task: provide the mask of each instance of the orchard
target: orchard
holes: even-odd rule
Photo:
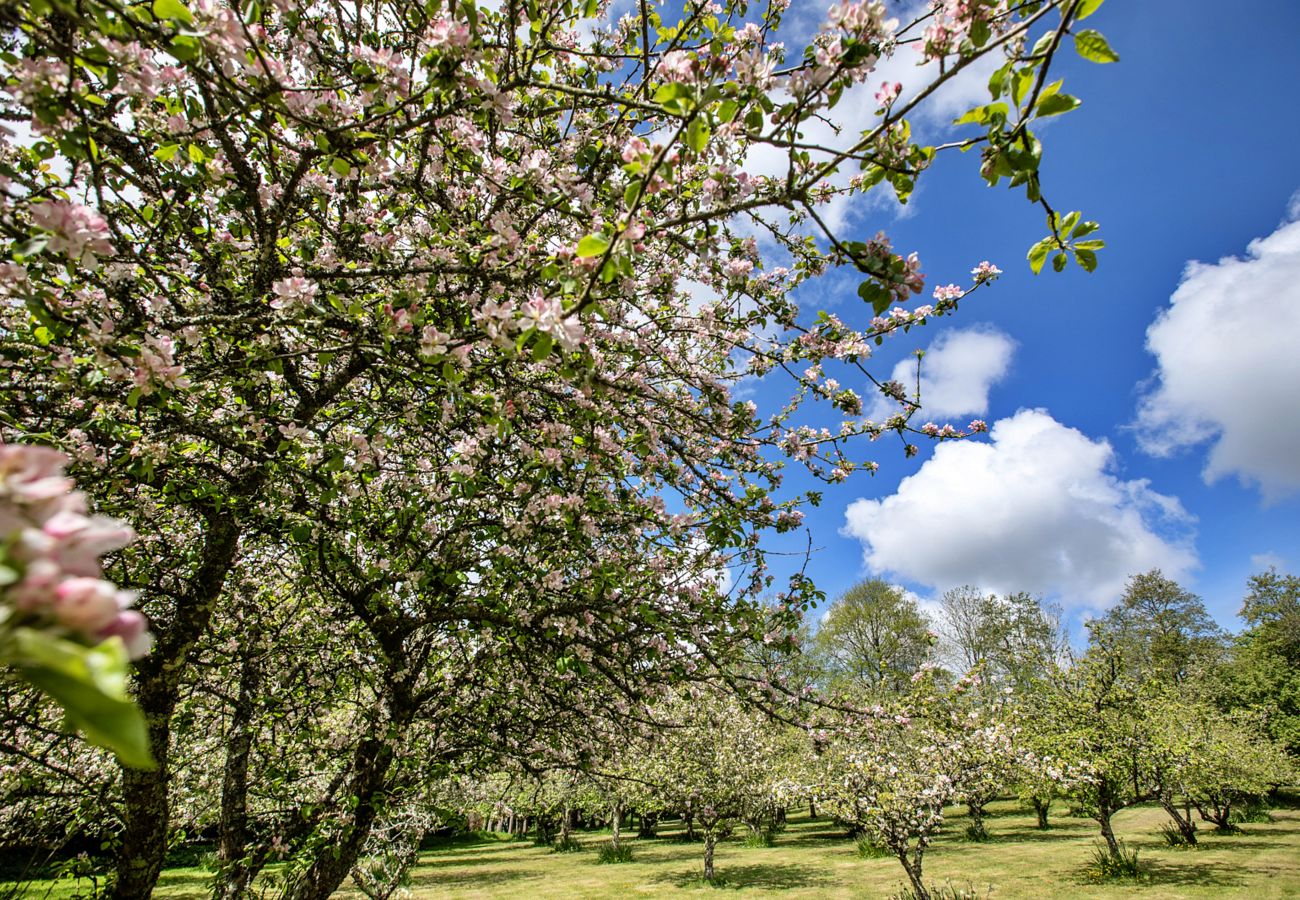
[[[0,486],[0,893],[21,894],[59,873],[105,897],[165,896],[178,855],[205,853],[204,891],[215,897],[397,896],[426,862],[429,840],[494,833],[533,838],[544,853],[595,847],[589,832],[610,828],[600,861],[626,864],[668,827],[695,841],[702,884],[726,881],[714,852],[733,836],[762,853],[802,810],[897,864],[906,897],[948,896],[927,876],[928,848],[964,808],[972,843],[997,837],[989,805],[1022,796],[1044,827],[1066,801],[1096,825],[1100,869],[1138,868],[1111,821],[1129,807],[1159,808],[1184,846],[1209,825],[1225,835],[1295,784],[1295,577],[1271,569],[1251,580],[1243,632],[1229,640],[1194,596],[1158,571],[1132,574],[1126,594],[1078,640],[1032,590],[951,589],[935,611],[895,584],[870,579],[827,605],[813,553],[792,569],[784,549],[828,491],[929,452],[986,439],[984,420],[930,415],[920,381],[904,385],[876,357],[993,292],[1003,268],[1097,270],[1101,228],[1042,175],[1054,121],[1082,104],[1059,74],[1064,56],[1102,66],[1120,57],[1091,21],[1102,0],[842,1],[825,10],[786,0],[668,4],[557,0],[295,3],[284,0],[40,0],[0,3]],[[1014,191],[1034,239],[997,265],[978,254],[943,272],[846,208],[901,209],[947,157],[959,157],[968,180]],[[974,72],[986,95],[942,142],[917,123]],[[828,283],[848,299],[819,304]]]

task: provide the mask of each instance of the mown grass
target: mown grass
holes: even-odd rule
[[[889,897],[903,886],[903,870],[893,858],[861,859],[854,841],[826,819],[809,820],[806,814],[793,816],[771,847],[746,847],[739,836],[719,845],[715,859],[720,883],[701,882],[702,845],[679,842],[680,825],[669,822],[656,839],[628,839],[635,861],[616,865],[599,865],[596,851],[609,832],[579,833],[585,851],[558,855],[527,840],[493,837],[453,843],[424,853],[412,879],[411,892],[419,898],[604,898],[709,895],[720,897],[855,898]],[[1008,800],[992,805],[989,842],[973,843],[961,838],[967,820],[955,809],[943,833],[926,855],[925,868],[928,882],[975,888],[999,900],[1144,897],[1153,900],[1236,897],[1264,900],[1300,897],[1300,809],[1275,809],[1272,822],[1243,825],[1242,834],[1220,835],[1203,829],[1199,850],[1170,849],[1157,831],[1167,817],[1159,809],[1146,807],[1125,811],[1115,818],[1117,835],[1138,851],[1148,873],[1144,880],[1100,884],[1087,871],[1098,831],[1093,820],[1054,815],[1050,831],[1035,830],[1033,817]],[[169,869],[154,896],[162,898],[206,897],[209,873],[199,868]],[[73,898],[77,887],[68,882],[35,884],[28,895]],[[343,890],[341,897],[360,898],[359,892]]]

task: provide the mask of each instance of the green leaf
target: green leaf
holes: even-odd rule
[[[686,137],[687,144],[694,152],[699,153],[703,151],[707,145],[711,132],[707,124],[703,120],[696,118],[688,127]]]
[[[1075,19],[1077,21],[1081,21],[1094,13],[1102,4],[1105,0],[1084,0],[1077,9]]]
[[[1086,249],[1075,249],[1075,257],[1077,262],[1086,272],[1094,272],[1097,266],[1097,257],[1094,251]]]
[[[686,94],[687,90],[683,85],[675,82],[669,82],[660,86],[657,90],[653,98],[654,103],[662,105],[679,98]]]
[[[531,355],[534,362],[541,362],[549,356],[553,346],[553,338],[549,333],[541,332],[532,347]]]
[[[624,193],[624,203],[626,207],[630,209],[633,207],[641,192],[642,182],[638,179],[629,183]]]
[[[152,7],[153,16],[162,20],[177,20],[192,25],[194,20],[189,10],[181,0],[154,0]]]
[[[1075,34],[1075,47],[1080,56],[1093,62],[1101,64],[1117,62],[1121,57],[1111,48],[1103,35],[1096,30],[1088,29]]]
[[[14,658],[10,661],[24,679],[48,695],[64,709],[69,724],[81,731],[89,742],[113,751],[124,765],[151,770],[155,765],[150,753],[146,722],[141,712],[126,696],[127,654],[121,638],[113,637],[91,648],[29,628],[17,628],[13,633]]]
[[[871,305],[875,315],[882,315],[889,307],[892,300],[892,296],[889,291],[874,281],[868,280],[859,285],[858,294],[863,300]]]
[[[610,238],[604,234],[591,234],[582,238],[577,245],[577,256],[581,258],[589,258],[604,254],[610,245]]]
[[[347,177],[351,172],[351,167],[347,160],[336,157],[331,163],[331,168],[335,173],[341,177]]]
[[[1053,239],[1049,237],[1041,240],[1034,244],[1028,252],[1027,257],[1034,275],[1040,273],[1046,259],[1047,255],[1053,244]]]
[[[1060,114],[1071,111],[1079,106],[1082,101],[1071,95],[1058,93],[1042,98],[1036,108],[1036,115],[1041,118]]]

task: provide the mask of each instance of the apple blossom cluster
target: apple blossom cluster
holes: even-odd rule
[[[91,268],[97,264],[98,257],[113,256],[114,248],[109,236],[107,221],[90,207],[65,201],[45,201],[30,205],[30,214],[34,225],[50,233],[48,247],[55,252],[66,254],[79,264]]]
[[[963,43],[969,41],[982,46],[990,34],[1001,32],[1007,27],[1009,16],[1009,0],[933,0],[933,15],[923,34],[924,48],[923,53],[927,59],[940,59],[963,50]],[[981,28],[985,33],[982,39],[977,37]]]
[[[113,637],[121,637],[132,659],[147,654],[153,642],[144,616],[131,608],[136,594],[122,590],[102,578],[99,556],[126,546],[134,537],[132,531],[116,521],[87,515],[85,495],[73,489],[73,481],[63,474],[68,459],[58,451],[41,446],[0,444],[0,536],[6,584],[0,597],[6,629],[23,623],[64,632],[81,641],[93,643]]]

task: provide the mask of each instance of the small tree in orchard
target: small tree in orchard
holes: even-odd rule
[[[1099,33],[1075,26],[1098,2],[945,3],[901,23],[875,0],[837,4],[804,48],[789,48],[778,32],[787,3],[644,5],[615,23],[595,24],[601,3],[416,4],[371,0],[349,5],[215,0],[42,0],[0,5],[2,116],[27,127],[22,141],[0,132],[1,362],[7,374],[0,437],[11,444],[54,443],[70,455],[95,508],[126,521],[140,537],[117,558],[115,582],[139,594],[158,643],[134,668],[133,687],[155,768],[123,751],[116,896],[138,898],[153,891],[175,831],[175,785],[187,759],[184,703],[199,658],[238,597],[234,587],[285,550],[311,584],[322,652],[360,662],[335,681],[311,681],[310,691],[352,690],[330,762],[337,770],[278,816],[272,836],[246,831],[251,859],[279,846],[293,859],[290,897],[325,898],[340,888],[421,745],[440,759],[538,747],[590,716],[633,719],[673,681],[712,678],[768,625],[756,599],[771,586],[760,537],[798,526],[802,498],[777,499],[782,456],[833,482],[876,464],[856,451],[855,438],[959,437],[984,427],[912,423],[917,404],[868,371],[872,344],[944,314],[998,273],[986,262],[909,308],[924,286],[919,260],[876,236],[827,227],[826,204],[879,188],[905,199],[939,153],[980,146],[982,178],[1011,184],[1046,211],[1048,234],[1029,251],[1030,266],[1096,265],[1096,224],[1044,200],[1035,122],[1079,105],[1047,76],[1062,45],[1102,63],[1116,58]],[[32,612],[88,645],[115,634],[137,647],[145,629],[104,586],[79,585],[86,617],[24,605],[10,590],[36,558],[6,557],[4,611]],[[994,60],[990,100],[961,119],[969,138],[933,147],[917,142],[908,119],[981,57]],[[820,143],[806,134],[851,90],[866,90],[879,61],[912,44],[928,63],[909,85],[880,87],[874,114]],[[864,308],[841,316],[800,310],[795,289],[832,267],[853,271]],[[729,390],[741,377],[787,371],[792,401],[764,420]],[[871,380],[900,405],[886,422],[865,419],[863,397],[835,376]],[[750,574],[724,598],[709,577],[731,562]],[[236,789],[221,815],[236,826],[249,811]],[[789,614],[810,595],[798,581],[780,597]],[[105,694],[121,703],[122,648]],[[832,427],[805,412],[816,405],[836,410]],[[745,169],[758,156],[778,160],[767,173]]]
[[[1196,845],[1196,828],[1191,816],[1191,808],[1222,833],[1234,830],[1233,811],[1295,777],[1296,768],[1281,746],[1264,735],[1260,723],[1250,717],[1225,714],[1203,701],[1166,696],[1156,698],[1150,720],[1154,735],[1153,760],[1158,800],[1169,815],[1184,844]]]
[[[666,808],[690,814],[702,833],[704,844],[703,877],[710,882],[716,878],[714,856],[718,840],[729,836],[738,822],[754,819],[781,799],[783,749],[780,731],[759,712],[746,709],[730,697],[712,690],[683,694],[658,713],[665,719],[662,732],[642,761],[640,769],[644,780],[650,784]]]
[[[924,854],[944,823],[944,807],[965,797],[982,798],[989,784],[1002,782],[1004,763],[998,754],[1010,756],[1011,748],[1007,728],[957,711],[956,697],[936,690],[932,672],[922,672],[910,696],[845,718],[827,730],[824,751],[816,760],[815,790],[823,810],[862,834],[867,841],[894,856],[904,868],[914,897],[926,900],[932,895],[923,878]]]
[[[989,836],[985,822],[987,806],[1013,783],[1019,764],[1018,734],[1007,720],[1003,704],[996,699],[991,702],[980,697],[979,687],[982,679],[978,672],[964,676],[953,688],[946,726],[952,733],[949,743],[953,754],[952,765],[958,788],[956,799],[966,804],[970,821],[966,834],[969,839],[977,841],[987,840]]]
[[[1094,641],[1087,654],[1072,667],[1060,673],[1045,696],[1060,757],[1078,774],[1068,792],[1098,824],[1110,859],[1121,859],[1121,846],[1114,833],[1112,819],[1118,811],[1153,798],[1155,792],[1154,739],[1147,717],[1150,707],[1144,702],[1143,685],[1128,672],[1123,652],[1109,644],[1105,637],[1094,634]]]

